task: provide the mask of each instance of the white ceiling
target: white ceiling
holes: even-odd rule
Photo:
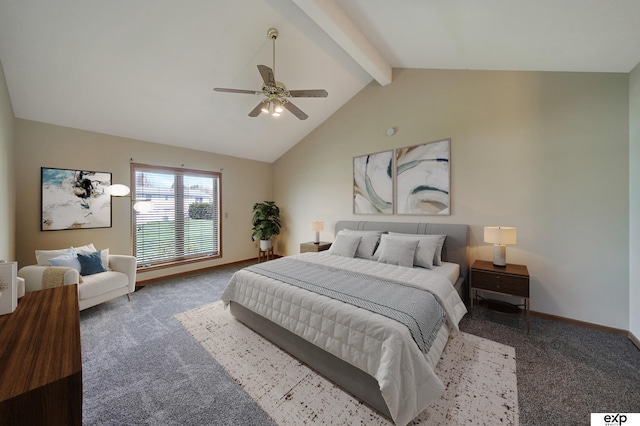
[[[380,85],[392,84],[391,67],[500,70],[526,70],[628,73],[640,60],[640,0],[627,0],[191,0],[185,1],[165,0],[0,0],[0,57],[16,117],[177,146],[271,162],[287,151],[373,80]],[[273,26],[281,33],[276,43],[276,78],[290,89],[327,89],[328,98],[293,100],[310,118],[302,122],[287,112],[277,119],[264,115],[252,119],[246,115],[261,101],[260,96],[212,92],[213,87],[259,90],[262,82],[256,64],[272,65],[272,47],[266,31]]]

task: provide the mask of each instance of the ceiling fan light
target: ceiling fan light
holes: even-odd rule
[[[279,113],[283,112],[283,108],[281,103],[280,101],[276,101],[274,104],[274,112]]]
[[[270,103],[265,101],[264,103],[263,101],[263,107],[262,105],[261,111],[265,113],[269,113],[269,109]]]
[[[271,114],[273,115],[271,116],[278,117],[281,115],[280,112],[275,111]]]

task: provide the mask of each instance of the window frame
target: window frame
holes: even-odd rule
[[[217,197],[217,224],[213,224],[215,236],[215,227],[217,226],[218,243],[217,252],[213,251],[205,255],[200,255],[188,256],[181,258],[177,257],[167,260],[144,264],[136,263],[137,272],[146,272],[155,270],[222,258],[222,173],[213,171],[182,168],[138,163],[131,163],[130,168],[131,190],[131,224],[132,252],[134,256],[137,256],[137,232],[136,227],[137,223],[136,218],[139,213],[133,209],[133,205],[138,201],[135,197],[138,191],[137,187],[136,174],[137,171],[147,171],[151,173],[169,173],[173,174],[174,178],[178,175],[182,176],[209,177],[217,181],[217,194],[214,194],[213,198]],[[177,192],[182,194],[184,199],[184,194],[179,189]],[[174,198],[179,196],[174,191]],[[177,253],[181,250],[176,248]],[[166,195],[165,200],[170,196]]]

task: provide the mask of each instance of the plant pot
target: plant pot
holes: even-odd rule
[[[267,250],[272,248],[272,242],[269,238],[269,240],[260,240],[260,250],[263,251],[267,251]]]

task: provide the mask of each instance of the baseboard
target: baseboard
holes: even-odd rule
[[[189,275],[194,273],[212,270],[217,268],[222,267],[253,261],[258,262],[258,257],[238,261],[221,264],[198,269],[171,274],[145,279],[140,281],[136,280],[136,287],[140,287],[154,282],[163,280],[169,278],[174,278]],[[281,257],[276,255],[275,257]]]
[[[611,333],[621,335],[627,336],[629,334],[628,330],[625,330],[601,325],[597,324],[568,318],[534,311],[531,311],[531,315],[542,318],[553,320],[559,322],[570,324],[592,329]]]
[[[630,331],[629,330],[628,335],[629,339],[633,342],[636,347],[640,350],[640,339],[639,339]]]
[[[534,311],[530,311],[530,315],[563,323],[565,323],[583,327],[615,334],[627,336],[634,342],[634,344],[640,348],[640,341],[627,330],[610,327],[588,322],[573,319],[555,315]],[[474,305],[482,304],[483,300],[474,299]],[[524,315],[524,309],[520,307],[520,313]]]

